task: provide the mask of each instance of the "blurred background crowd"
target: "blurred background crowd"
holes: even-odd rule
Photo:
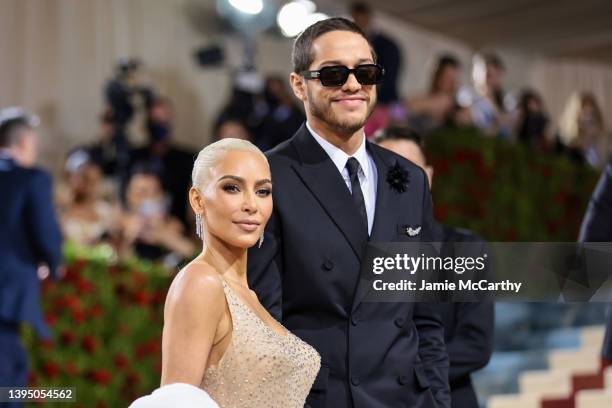
[[[431,158],[440,178],[471,157],[441,154],[467,131],[478,135],[472,145],[519,149],[527,155],[526,163],[543,157],[557,161],[566,172],[591,175],[576,178],[578,186],[590,192],[599,173],[609,161],[611,144],[612,90],[611,41],[592,40],[612,10],[601,2],[563,1],[546,8],[536,1],[522,1],[515,9],[495,1],[485,6],[477,2],[375,2],[346,3],[327,1],[296,1],[292,2],[220,0],[129,1],[124,3],[55,1],[44,2],[0,0],[3,11],[0,16],[0,108],[20,105],[37,114],[41,121],[35,137],[41,163],[53,173],[53,196],[64,241],[77,250],[80,261],[103,247],[111,262],[137,259],[151,261],[173,272],[200,249],[187,199],[194,157],[205,144],[228,137],[250,140],[264,151],[291,137],[305,119],[301,103],[294,97],[288,83],[291,39],[307,24],[330,15],[348,15],[368,34],[380,62],[386,69],[386,81],[378,88],[378,104],[366,125],[366,136],[372,140],[390,128],[405,128],[417,133],[424,146],[434,146]],[[603,323],[605,306],[596,304],[571,307],[556,305],[499,305],[497,315],[496,355],[478,383],[483,403],[488,393],[516,391],[518,371],[543,365],[540,349],[576,345],[579,333],[571,328]],[[589,196],[582,193],[573,201],[560,201],[579,215],[561,222],[571,227],[556,235],[561,227],[547,226],[551,240],[575,240]],[[465,210],[466,224],[488,240],[541,240],[542,235],[489,233],[504,222],[479,229],[479,214]],[[569,29],[572,18],[589,14],[592,31]],[[459,201],[435,197],[436,217],[444,218],[443,204],[459,208]],[[549,167],[537,180],[554,183],[568,173],[554,174]],[[155,294],[139,296],[140,305],[160,307]],[[507,42],[523,23],[527,33],[516,43]],[[54,379],[42,356],[39,376]],[[488,166],[501,169],[511,164],[496,157]],[[546,213],[551,202],[538,202],[531,210]],[[473,190],[461,192],[475,200],[486,201]],[[467,29],[481,22],[483,29],[479,35]],[[558,54],[559,44],[566,43],[569,51]],[[69,279],[75,272],[74,264],[67,266]],[[552,6],[556,17],[547,28]],[[507,27],[506,38],[494,29]],[[489,189],[502,191],[504,186],[488,185]],[[577,43],[567,40],[583,32]],[[457,21],[465,28],[452,30]]]

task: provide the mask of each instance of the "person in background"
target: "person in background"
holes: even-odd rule
[[[97,133],[95,142],[86,148],[87,149],[92,161],[96,163],[101,169],[105,177],[118,177],[128,164],[129,157],[128,150],[120,151],[117,147],[115,140],[117,129],[117,125],[115,115],[111,109],[106,109],[99,119],[99,128]]]
[[[142,258],[155,261],[162,261],[168,265],[176,265],[181,259],[191,256],[196,249],[194,243],[185,235],[183,226],[177,218],[167,212],[161,181],[157,173],[146,164],[135,166],[128,182],[125,197],[125,208],[119,222],[119,236],[117,240],[119,244],[119,253],[124,256],[132,253]]]
[[[377,62],[385,69],[385,78],[380,84],[376,85],[378,97],[377,104],[365,124],[364,132],[367,138],[371,138],[377,130],[385,127],[392,122],[404,119],[405,111],[403,104],[399,103],[398,82],[403,63],[401,50],[395,40],[374,28],[372,23],[373,11],[367,3],[358,1],[353,3],[350,7],[350,13],[353,20],[365,33],[373,48]]]
[[[471,380],[471,374],[487,365],[493,351],[494,305],[490,302],[477,302],[455,303],[446,302],[437,305],[445,330],[445,340],[450,362],[449,379],[451,390],[451,407],[456,408],[478,408],[478,401]],[[380,132],[375,136],[374,142],[406,158],[419,166],[426,172],[431,187],[434,169],[426,163],[423,140],[419,134],[405,127],[392,127]],[[441,224],[434,222],[433,230],[436,242],[442,242],[441,256],[458,256],[456,243],[465,243],[484,244],[483,240],[471,231]]]
[[[567,151],[572,159],[580,163],[586,163],[595,168],[603,168],[608,160],[610,151],[610,136],[606,128],[599,105],[593,94],[586,92],[572,94],[567,102],[559,123],[559,141],[558,150]]]
[[[170,100],[160,97],[153,101],[148,112],[147,126],[149,141],[146,146],[132,151],[130,157],[130,171],[137,164],[145,163],[159,175],[164,190],[168,192],[170,200],[169,208],[170,214],[177,218],[188,228],[187,209],[187,197],[185,193],[190,187],[191,167],[194,160],[194,153],[175,146],[173,142],[174,122],[174,112]]]
[[[440,128],[454,124],[455,115],[459,107],[456,102],[456,97],[460,82],[461,70],[461,64],[455,56],[450,54],[444,54],[439,57],[433,73],[429,91],[424,95],[409,99],[406,103],[406,107],[408,111],[410,127],[421,134],[426,135]]]
[[[243,140],[252,141],[251,135],[248,130],[245,124],[240,119],[236,118],[227,118],[220,122],[216,125],[213,134],[213,141],[216,141],[227,138],[234,138]]]
[[[378,104],[383,105],[388,105],[394,102],[398,101],[398,81],[402,66],[402,55],[396,41],[379,31],[374,30],[372,26],[372,21],[373,13],[371,7],[366,2],[356,2],[351,5],[350,10],[351,16],[353,20],[366,34],[373,48],[377,58],[377,62],[385,68],[385,80],[377,87],[378,99]]]
[[[304,113],[299,109],[294,96],[289,92],[285,79],[279,76],[270,76],[266,79],[263,94],[267,111],[260,126],[258,128],[255,143],[262,151],[268,150],[291,137],[301,125],[304,120]]]
[[[0,231],[0,386],[27,387],[27,355],[19,340],[20,323],[28,322],[42,339],[50,339],[51,335],[40,308],[40,278],[50,274],[55,279],[61,275],[59,268],[62,260],[61,248],[62,238],[53,207],[52,188],[52,179],[46,171],[36,167],[38,138],[37,131],[38,119],[20,108],[8,108],[0,111],[0,190],[2,194],[0,201],[0,217],[2,224]],[[21,404],[6,403],[8,407],[19,408]]]
[[[98,244],[105,240],[109,239],[118,215],[110,204],[101,199],[100,188],[103,176],[101,168],[92,159],[88,152],[82,149],[77,149],[68,156],[65,166],[66,177],[70,191],[67,204],[62,210],[61,223],[65,238],[70,241],[83,246],[90,246]]]
[[[580,242],[612,242],[612,161],[608,161],[589,202],[586,213],[582,222],[578,240]],[[602,351],[602,356],[612,365],[612,305],[608,308],[606,324],[606,331]]]
[[[541,96],[536,92],[528,89],[523,91],[520,98],[518,110],[517,126],[516,131],[518,140],[536,150],[545,151],[549,148],[551,137],[550,121],[545,109]]]
[[[509,139],[513,134],[515,117],[514,113],[506,100],[506,95],[504,91],[502,82],[505,71],[505,66],[501,58],[496,54],[490,52],[486,53],[474,55],[473,62],[472,77],[474,85],[475,91],[469,98],[467,102],[470,107],[471,113],[470,122],[486,134]]]

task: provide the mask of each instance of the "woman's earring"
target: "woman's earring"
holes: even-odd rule
[[[260,237],[259,241],[258,248],[261,248],[262,245],[264,240],[264,235],[263,233]]]
[[[202,214],[200,213],[196,213],[196,232],[197,236],[201,239],[203,239],[203,229]]]

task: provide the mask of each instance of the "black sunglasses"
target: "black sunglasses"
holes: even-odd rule
[[[377,64],[364,64],[359,65],[352,69],[342,65],[324,67],[318,70],[308,71],[304,71],[300,74],[306,79],[319,79],[322,86],[329,87],[336,87],[341,86],[347,81],[350,74],[354,74],[358,82],[362,85],[372,85],[379,84],[383,79],[385,72],[384,68]]]

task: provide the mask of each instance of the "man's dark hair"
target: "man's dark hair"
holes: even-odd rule
[[[24,130],[32,129],[36,127],[36,119],[24,113],[10,117],[4,120],[0,120],[0,148],[7,148],[13,146],[19,139],[21,132]]]
[[[423,137],[417,132],[410,128],[406,126],[389,126],[389,127],[382,129],[377,132],[374,137],[374,141],[377,145],[385,141],[409,141],[414,143],[419,146],[420,150],[424,154],[425,147],[425,143]]]
[[[365,33],[353,22],[347,19],[338,17],[334,17],[320,21],[306,28],[297,38],[294,43],[292,55],[293,67],[293,72],[298,74],[308,69],[314,60],[314,56],[312,52],[312,44],[317,38],[331,31],[347,31],[355,33],[362,36],[370,45],[370,47],[374,61],[376,61],[376,55]]]

